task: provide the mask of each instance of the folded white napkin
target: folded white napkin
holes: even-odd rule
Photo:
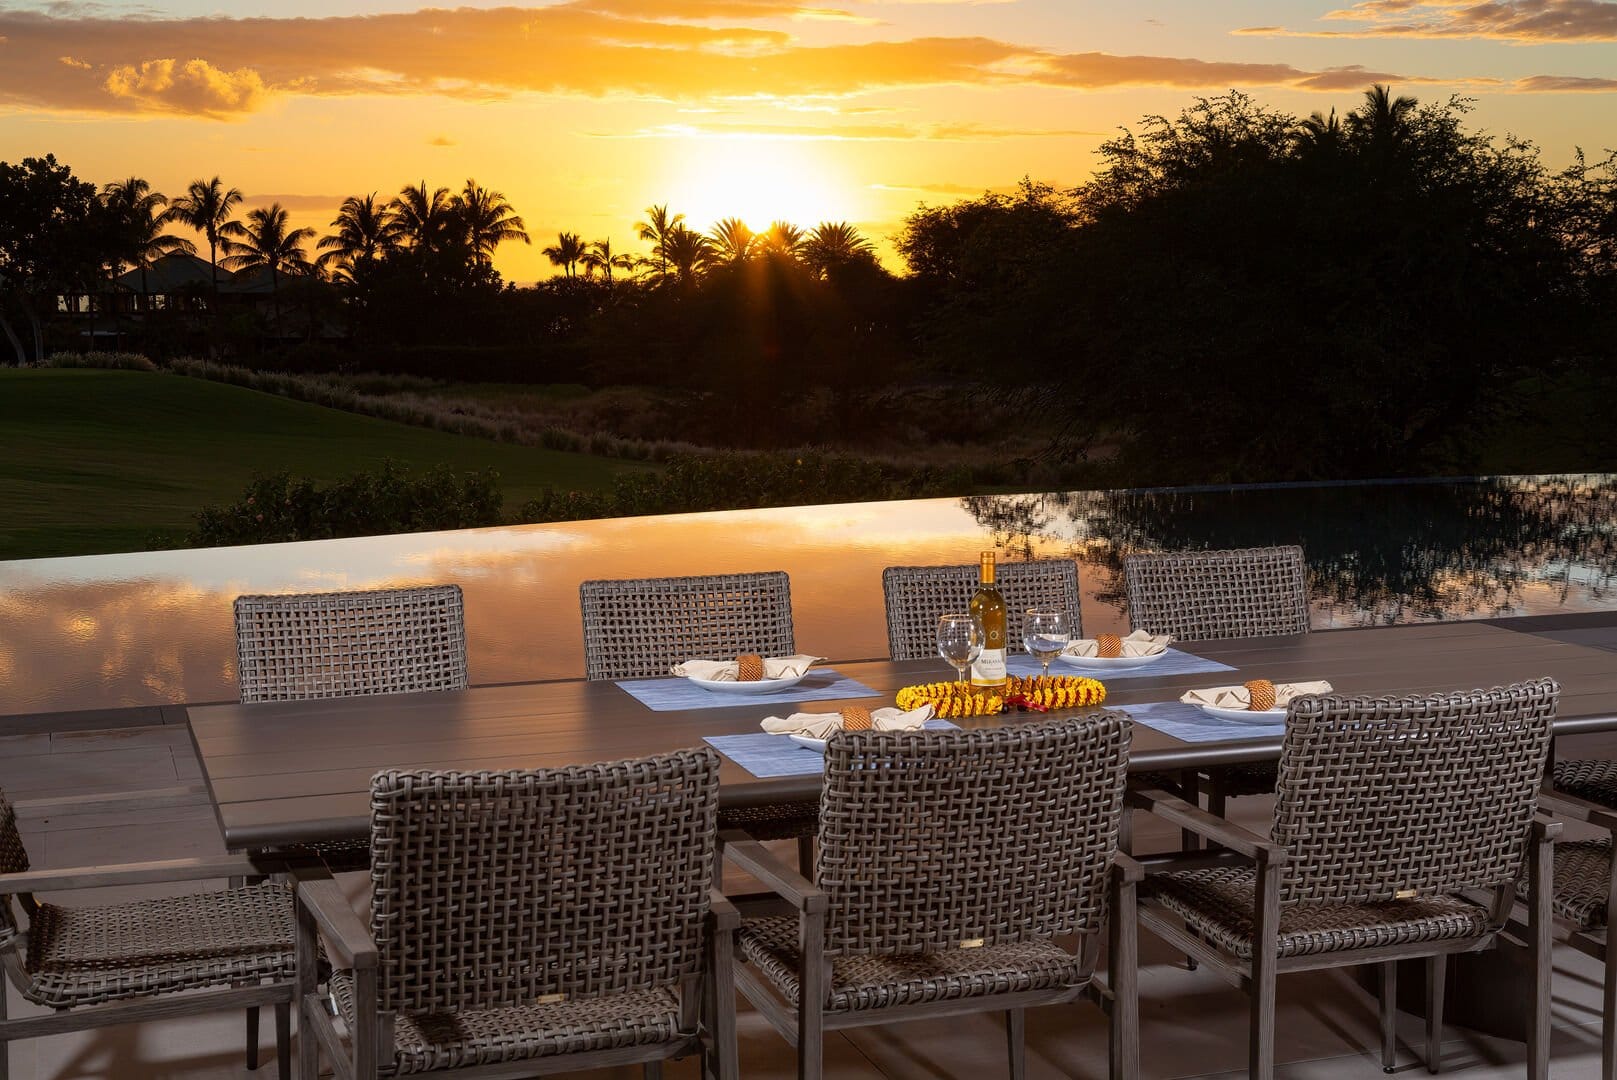
[[[710,681],[737,681],[738,666],[735,660],[724,661],[690,660],[671,667],[671,674],[680,677],[693,677]],[[815,663],[825,658],[806,655],[795,655],[784,657],[763,658],[764,679],[769,680],[798,677],[802,675]]]
[[[1166,635],[1152,635],[1142,630],[1138,630],[1121,639],[1121,658],[1134,658],[1156,655],[1165,651],[1173,639]],[[1070,641],[1063,651],[1066,655],[1087,658],[1096,658],[1098,654],[1098,642],[1094,639],[1077,639]]]
[[[841,713],[795,713],[786,718],[768,717],[760,723],[764,731],[774,734],[801,734],[812,738],[823,739],[842,729]],[[934,716],[934,710],[930,703],[908,711],[903,711],[895,707],[886,707],[872,710],[873,729],[880,731],[903,731],[919,729]]]
[[[1204,705],[1228,709],[1248,709],[1250,705],[1249,690],[1243,685],[1191,690],[1182,695],[1180,700],[1185,703],[1199,706]],[[1293,698],[1310,694],[1323,694],[1332,692],[1331,683],[1324,681],[1275,684],[1276,708],[1285,708]]]

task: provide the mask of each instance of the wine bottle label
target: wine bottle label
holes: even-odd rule
[[[1002,648],[996,649],[985,648],[971,667],[971,681],[973,685],[999,687],[1006,683],[1006,650]]]

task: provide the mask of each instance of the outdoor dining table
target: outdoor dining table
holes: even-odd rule
[[[761,718],[799,711],[835,711],[842,704],[887,705],[903,685],[954,678],[943,660],[831,662],[797,687],[762,697],[722,696],[679,686],[688,696],[654,708],[642,701],[649,684],[575,680],[484,686],[450,692],[268,703],[195,706],[188,710],[192,736],[227,849],[234,851],[271,849],[320,842],[358,841],[369,835],[369,778],[389,768],[488,770],[592,763],[702,745],[707,738],[758,733]],[[1149,667],[1106,677],[1106,707],[1136,712],[1130,771],[1168,771],[1278,759],[1282,729],[1273,727],[1231,739],[1209,726],[1181,739],[1190,729],[1151,720],[1188,689],[1263,678],[1278,683],[1324,679],[1342,694],[1399,695],[1485,687],[1550,675],[1563,685],[1557,736],[1617,730],[1617,652],[1580,641],[1578,634],[1617,635],[1617,613],[1598,616],[1482,621],[1329,631],[1298,636],[1185,643],[1176,647],[1202,663],[1203,670],[1158,675]],[[735,807],[813,799],[821,780],[812,772],[760,777],[727,757],[721,771],[721,805]],[[1000,716],[955,720],[962,728],[1014,724],[1040,718],[1038,713],[1010,712]],[[1078,673],[1058,663],[1054,672]]]

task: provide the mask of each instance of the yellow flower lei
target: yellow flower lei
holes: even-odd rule
[[[998,715],[1009,705],[1025,710],[1042,711],[1087,707],[1103,703],[1106,696],[1105,686],[1097,680],[1076,676],[1047,676],[1020,677],[1008,676],[1003,693],[975,688],[958,682],[937,682],[901,688],[896,697],[896,706],[907,711],[930,703],[939,718],[956,718]]]

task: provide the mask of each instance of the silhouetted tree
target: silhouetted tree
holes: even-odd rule
[[[129,264],[140,271],[142,310],[150,311],[148,268],[159,258],[176,253],[193,254],[196,247],[191,241],[165,233],[165,226],[181,217],[163,194],[153,191],[148,181],[137,177],[104,185],[101,199],[113,216],[113,223],[118,232],[114,254],[117,261]]]

